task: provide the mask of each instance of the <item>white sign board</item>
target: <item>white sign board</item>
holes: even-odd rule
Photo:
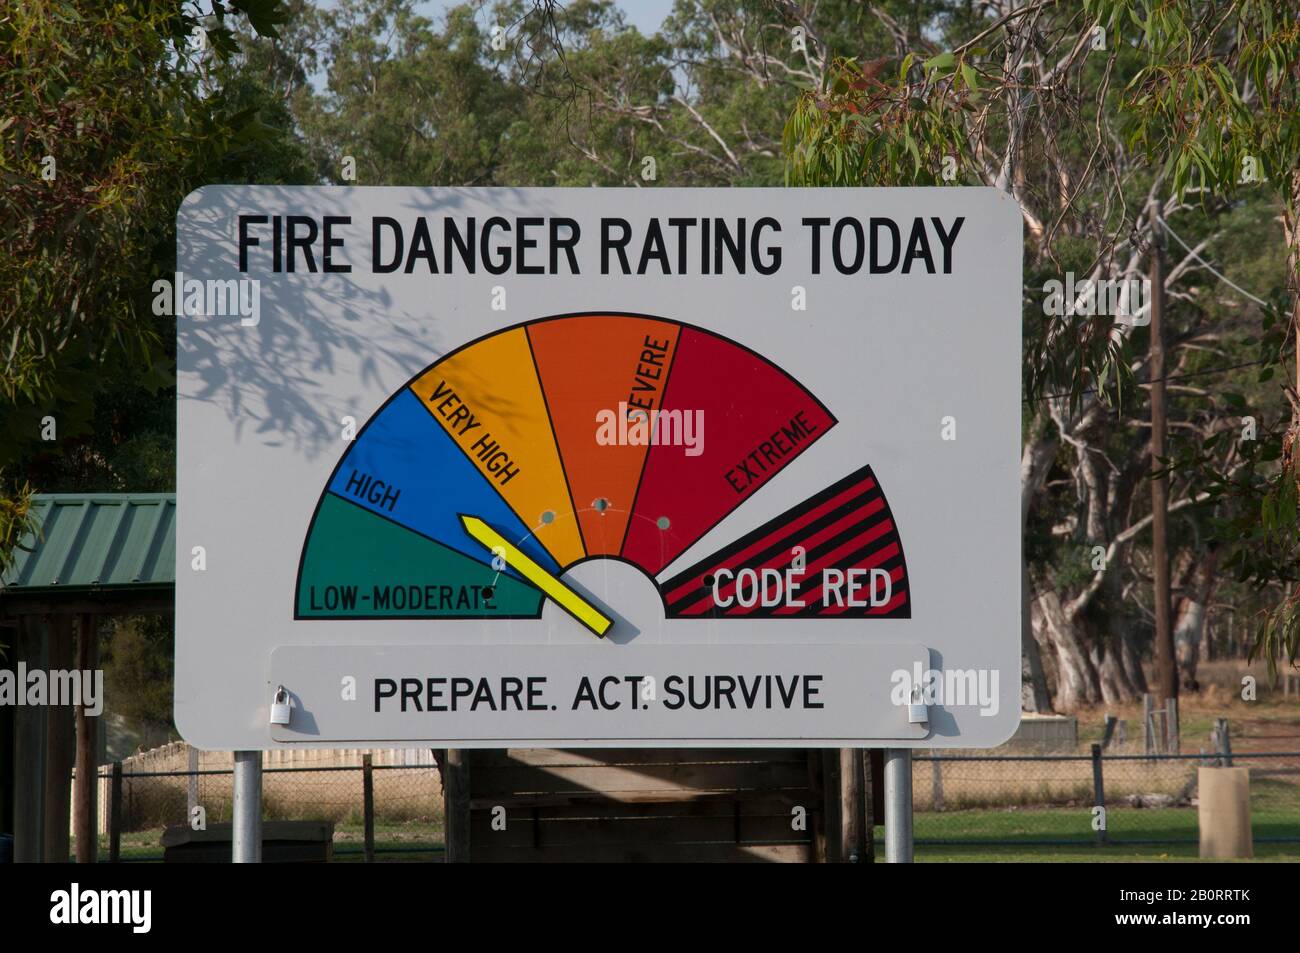
[[[205,187],[186,198],[178,215],[178,489],[176,723],[187,741],[205,749],[428,744],[464,747],[621,745],[992,746],[1011,736],[1020,716],[1020,562],[1019,517],[1021,226],[1016,204],[992,189],[648,190]],[[269,724],[280,685],[289,705]]]

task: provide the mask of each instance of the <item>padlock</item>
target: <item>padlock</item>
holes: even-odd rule
[[[291,719],[291,709],[288,692],[281,684],[277,689],[270,711],[270,724],[274,726],[289,726]]]
[[[928,722],[928,707],[923,700],[919,688],[913,690],[913,697],[908,706],[908,720],[909,724],[924,724]]]

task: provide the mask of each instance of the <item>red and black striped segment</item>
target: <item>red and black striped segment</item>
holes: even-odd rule
[[[863,467],[660,585],[668,617],[759,618],[837,617],[911,618],[910,589],[901,541],[889,506],[870,466]],[[742,569],[775,570],[784,582],[796,559],[796,547],[803,548],[804,570],[792,576],[789,596],[776,606],[740,605],[736,598],[736,579]],[[891,598],[882,605],[850,606],[847,599],[835,597],[847,590],[834,584],[846,578],[850,569],[869,570],[856,576],[865,583],[871,579],[872,568],[888,571],[891,582]],[[715,604],[714,587],[718,570],[728,570],[717,590],[718,599],[731,601],[725,608]],[[826,570],[837,570],[844,575],[831,574],[828,588]],[[746,594],[751,602],[753,573],[747,575],[752,585]],[[864,586],[860,596],[865,597],[871,589]],[[775,598],[775,586],[768,591]]]

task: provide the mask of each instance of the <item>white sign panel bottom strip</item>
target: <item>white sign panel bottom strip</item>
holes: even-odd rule
[[[417,741],[430,738],[458,739],[450,747],[499,747],[512,739],[605,741],[636,738],[645,744],[768,744],[773,739],[816,739],[813,744],[850,744],[875,738],[925,738],[926,725],[908,723],[907,695],[898,688],[929,667],[929,651],[917,645],[887,644],[812,644],[802,647],[797,664],[781,646],[698,645],[685,656],[678,646],[619,647],[602,654],[576,645],[418,646],[282,646],[273,651],[268,695],[282,683],[293,704],[290,726],[272,728],[276,742],[313,742],[321,737],[359,741]],[[843,725],[862,725],[863,735],[835,737]]]

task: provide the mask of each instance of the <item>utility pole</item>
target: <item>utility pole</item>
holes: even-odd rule
[[[1153,200],[1148,211],[1151,234],[1149,351],[1151,423],[1150,449],[1152,473],[1152,548],[1155,626],[1155,658],[1160,700],[1178,698],[1178,684],[1171,621],[1171,596],[1167,545],[1168,477],[1160,471],[1165,471],[1167,410],[1166,405],[1166,371],[1163,320],[1164,303],[1161,228],[1161,202]]]

